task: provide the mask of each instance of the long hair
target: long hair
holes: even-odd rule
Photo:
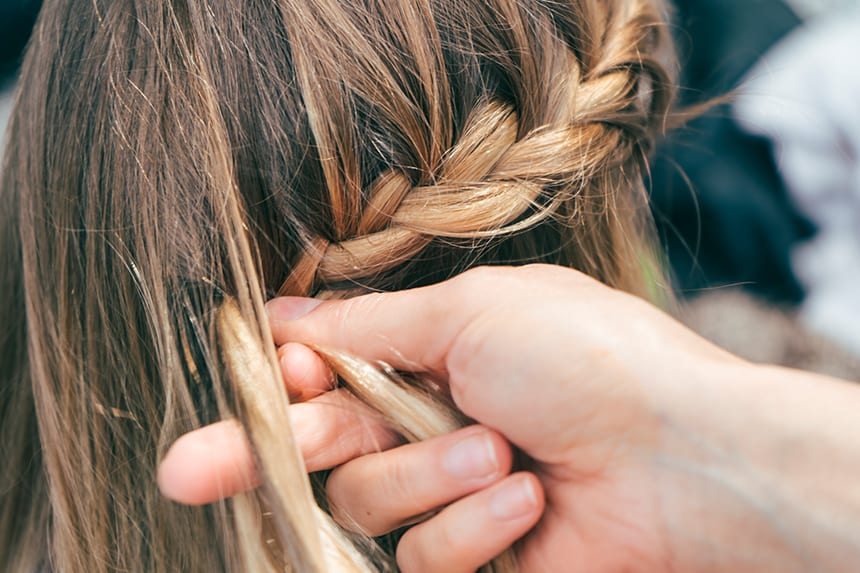
[[[575,267],[613,286],[646,296],[660,269],[650,242],[644,174],[646,159],[672,99],[671,53],[659,0],[47,0],[22,69],[0,189],[0,522],[0,568],[4,571],[392,571],[394,539],[372,540],[342,530],[333,522],[291,439],[285,395],[263,309],[263,301],[275,293],[342,298],[359,292],[402,289],[440,281],[476,265],[545,262]],[[155,465],[179,434],[233,416],[245,424],[264,482],[260,490],[201,508],[179,507],[158,495]],[[387,376],[333,350],[326,355],[349,387],[410,440],[424,439],[463,423],[448,405],[416,381]],[[507,553],[486,569],[511,572],[516,567]]]

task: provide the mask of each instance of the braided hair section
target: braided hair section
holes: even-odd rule
[[[305,249],[281,287],[278,294],[312,294],[339,284],[361,285],[368,278],[384,274],[418,257],[431,243],[469,247],[522,234],[548,223],[565,227],[574,234],[606,232],[619,205],[616,201],[640,204],[629,209],[641,209],[646,201],[640,177],[645,161],[672,101],[671,72],[660,58],[665,43],[661,14],[652,2],[638,0],[592,5],[596,20],[604,25],[586,55],[581,38],[573,46],[557,29],[558,21],[535,28],[544,68],[533,74],[543,76],[541,85],[520,104],[498,95],[482,97],[473,105],[454,144],[443,154],[433,172],[416,179],[414,170],[396,166],[385,168],[361,193],[367,197],[353,235],[336,241],[317,236],[307,239]],[[575,239],[585,251],[595,245]],[[619,194],[640,194],[633,202]]]

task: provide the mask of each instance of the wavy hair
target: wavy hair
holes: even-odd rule
[[[660,269],[651,245],[644,177],[647,158],[672,101],[673,67],[662,4],[653,0],[46,0],[23,66],[0,189],[0,491],[0,568],[4,571],[246,571],[357,572],[394,570],[393,538],[373,540],[344,531],[331,519],[316,478],[309,479],[288,429],[288,406],[263,308],[264,300],[276,293],[341,298],[360,292],[402,289],[440,281],[476,265],[545,262],[575,267],[611,285],[646,296]],[[177,436],[207,423],[235,416],[245,425],[258,458],[262,488],[201,509],[182,507],[162,499],[156,487],[155,466]],[[410,440],[426,439],[465,422],[418,380],[391,376],[334,350],[324,352],[344,383]],[[486,567],[487,571],[515,571],[510,551]]]

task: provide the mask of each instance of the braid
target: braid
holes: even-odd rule
[[[361,215],[357,236],[336,243],[317,237],[309,240],[303,254],[280,289],[279,294],[308,294],[333,283],[353,282],[388,271],[416,257],[435,238],[462,239],[499,238],[532,228],[564,211],[567,223],[575,223],[580,200],[594,199],[594,182],[606,173],[648,153],[655,129],[671,100],[668,75],[660,61],[643,55],[653,53],[658,40],[652,25],[646,26],[647,10],[637,12],[634,6],[649,7],[651,3],[633,2],[611,19],[602,56],[583,76],[582,65],[568,45],[557,39],[552,44],[556,87],[548,89],[551,106],[545,106],[549,122],[523,134],[515,107],[498,98],[481,100],[470,112],[458,141],[442,159],[431,184],[414,185],[404,171],[393,168],[384,171],[367,189],[369,200]]]

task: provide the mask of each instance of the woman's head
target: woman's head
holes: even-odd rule
[[[236,414],[247,422],[265,468],[269,462],[250,392],[284,400],[276,385],[261,302],[275,293],[337,297],[371,289],[399,289],[438,281],[478,264],[549,262],[574,266],[619,287],[643,293],[652,263],[642,180],[645,159],[671,99],[669,56],[661,2],[654,0],[410,0],[244,0],[240,1],[56,0],[46,2],[24,66],[4,170],[0,216],[0,289],[7,303],[0,311],[0,382],[3,450],[11,462],[0,473],[0,565],[33,569],[47,558],[60,570],[267,568],[294,529],[308,523],[302,503],[290,518],[286,500],[310,496],[297,457],[268,472],[266,498],[248,497],[203,509],[178,508],[159,498],[153,477],[156,460],[182,431]],[[251,391],[237,382],[229,347],[246,344],[258,354],[262,380]],[[215,312],[231,299],[238,301],[238,331],[216,327]],[[314,542],[298,541],[287,556],[318,552]],[[321,563],[310,557],[298,567],[313,568]]]

